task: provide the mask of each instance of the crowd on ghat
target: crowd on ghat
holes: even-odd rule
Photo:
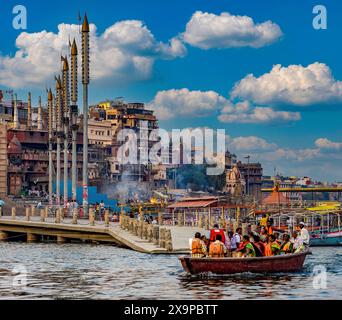
[[[291,235],[286,233],[281,236],[279,232],[275,232],[272,224],[272,220],[267,218],[261,221],[256,231],[251,231],[251,226],[247,229],[247,234],[242,234],[242,228],[237,228],[235,233],[231,232],[226,233],[224,230],[215,225],[213,230],[210,231],[210,238],[208,239],[203,235],[196,233],[194,238],[191,243],[192,257],[200,258],[207,257],[215,258],[232,257],[264,257],[298,253],[306,250],[310,243],[310,236],[308,231],[305,227],[305,223],[301,222],[298,227],[298,231],[294,231]]]

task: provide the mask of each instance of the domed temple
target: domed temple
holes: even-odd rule
[[[227,172],[226,177],[226,184],[225,191],[233,196],[242,196],[244,192],[245,186],[246,185],[245,180],[240,171],[237,164],[235,164],[232,169]]]

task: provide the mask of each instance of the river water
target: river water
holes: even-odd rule
[[[299,273],[271,275],[260,275],[244,274],[222,277],[209,276],[200,278],[190,276],[184,273],[176,256],[155,256],[137,253],[129,250],[103,245],[96,246],[91,245],[73,244],[60,245],[54,244],[29,244],[19,243],[0,243],[0,299],[177,299],[192,299],[196,300],[211,299],[342,299],[342,248],[312,248],[313,255],[308,256],[304,270]],[[314,267],[318,271],[326,268],[326,289],[324,285],[324,278],[320,272],[320,278],[313,277]],[[26,272],[26,280],[17,272]]]

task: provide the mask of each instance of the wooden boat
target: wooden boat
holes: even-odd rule
[[[284,255],[269,257],[245,258],[193,258],[189,256],[181,257],[179,258],[185,271],[191,274],[211,273],[214,274],[231,274],[248,272],[255,273],[269,273],[290,272],[294,272],[302,270],[307,255],[311,254],[308,249],[307,251],[301,253]]]

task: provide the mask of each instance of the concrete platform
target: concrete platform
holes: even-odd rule
[[[185,254],[189,253],[189,239],[193,237],[196,232],[206,233],[204,229],[188,227],[164,226],[163,227],[171,230],[173,250],[169,251],[150,242],[133,235],[129,232],[122,229],[118,223],[110,223],[109,227],[105,226],[104,222],[96,221],[95,226],[90,226],[88,220],[79,220],[77,225],[72,224],[72,219],[64,219],[62,223],[56,224],[54,218],[46,218],[45,222],[41,222],[39,217],[30,217],[30,221],[26,221],[25,217],[18,217],[14,220],[10,217],[0,217],[0,231],[12,234],[30,234],[42,236],[52,236],[61,239],[74,239],[86,241],[93,241],[111,243],[131,249],[141,253],[156,254]]]

